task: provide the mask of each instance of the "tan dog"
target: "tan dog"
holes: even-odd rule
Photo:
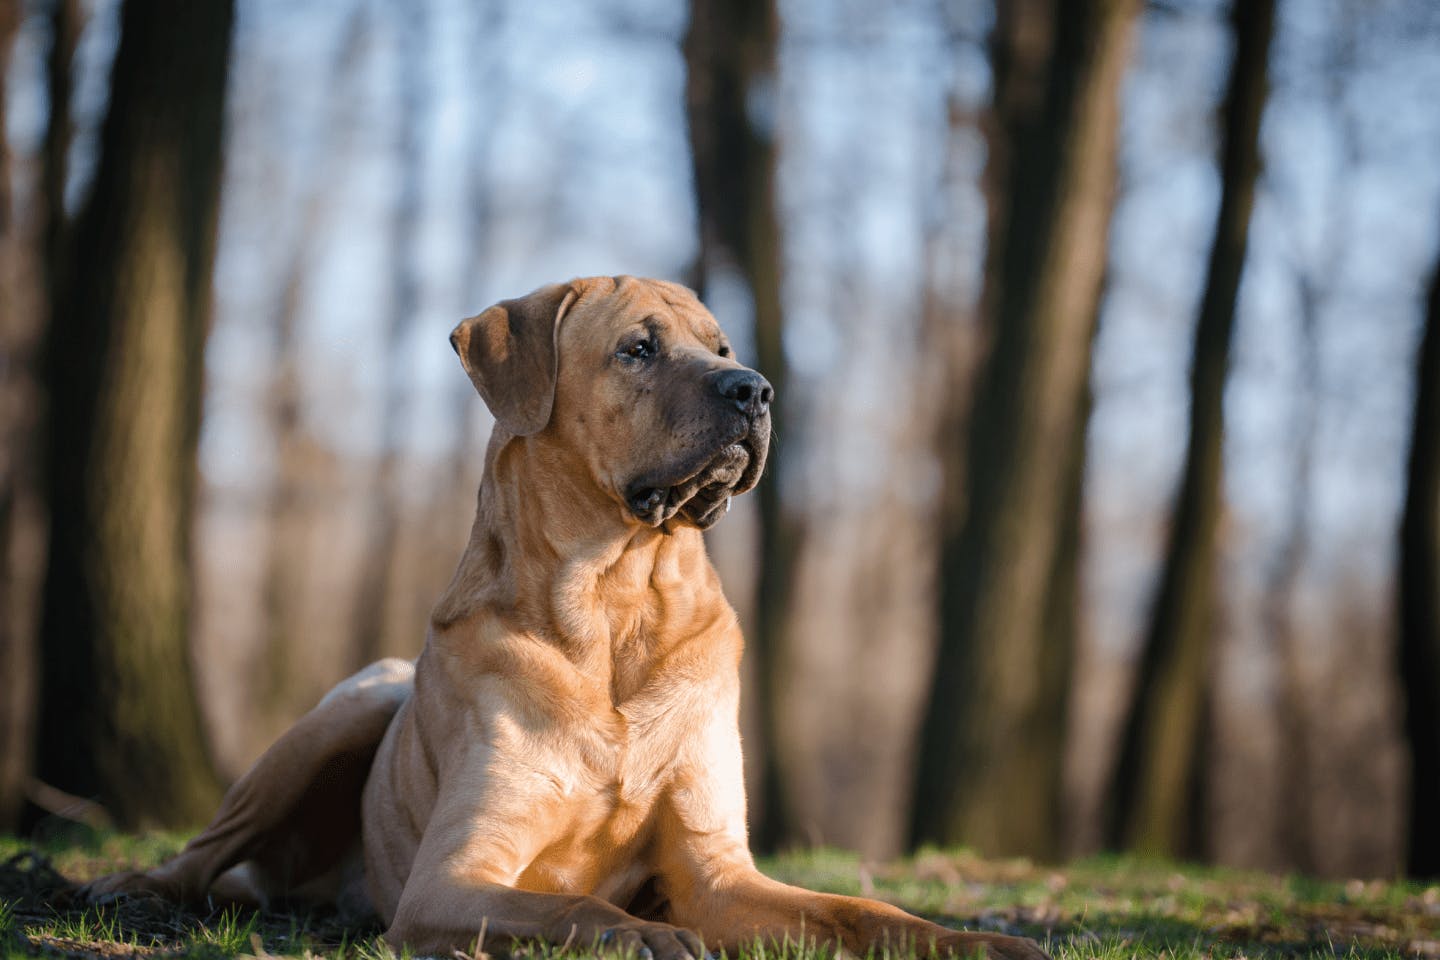
[[[758,873],[747,847],[738,711],[741,632],[704,549],[701,532],[760,477],[768,444],[770,384],[734,360],[718,325],[690,291],[670,283],[621,277],[577,280],[499,304],[460,325],[450,339],[496,419],[470,540],[451,584],[433,613],[425,649],[416,664],[384,660],[341,684],[272,747],[228,793],[214,822],[174,859],[151,872],[108,876],[89,887],[91,897],[149,892],[173,899],[319,897],[379,912],[390,944],[432,954],[537,939],[580,946],[605,943],[670,960],[766,938],[819,941],[860,953],[887,944],[1016,958],[1045,956],[1030,940],[949,930],[877,901],[809,892]]]

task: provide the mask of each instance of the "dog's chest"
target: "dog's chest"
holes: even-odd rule
[[[562,802],[566,810],[555,821],[558,830],[523,873],[517,885],[523,888],[552,892],[587,893],[618,902],[625,899],[650,874],[650,856],[662,799],[678,745],[677,731],[684,725],[666,725],[655,713],[654,704],[641,701],[621,706],[618,723],[587,752],[582,774]]]

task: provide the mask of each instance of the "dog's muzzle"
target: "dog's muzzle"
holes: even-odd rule
[[[770,436],[770,407],[774,394],[772,385],[758,373],[745,367],[729,367],[709,372],[704,379],[712,403],[720,401],[714,415],[713,446],[698,448],[680,462],[666,465],[635,479],[624,491],[625,502],[636,520],[657,527],[678,515],[705,530],[728,511],[731,498],[752,489],[763,470]]]

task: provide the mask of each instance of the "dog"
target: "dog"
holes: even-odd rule
[[[495,419],[471,535],[452,580],[436,607],[418,661],[382,660],[343,682],[275,743],[228,792],[213,822],[175,858],[153,870],[105,876],[84,891],[93,900],[148,894],[184,902],[210,897],[262,904],[281,898],[322,900],[380,916],[388,943],[422,954],[507,950],[519,941],[611,947],[655,960],[699,960],[709,948],[734,952],[758,939],[814,943],[860,955],[883,947],[1040,960],[1046,955],[1029,939],[947,929],[875,900],[816,893],[778,882],[758,872],[748,848],[738,717],[741,632],[705,550],[701,533],[757,482],[766,460],[773,390],[763,376],[739,364],[712,314],[682,285],[623,276],[578,279],[497,304],[456,327],[450,342]]]

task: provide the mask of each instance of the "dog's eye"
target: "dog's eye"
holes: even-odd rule
[[[718,348],[717,353],[722,358],[729,358],[732,353],[730,346],[725,343],[721,343]]]
[[[647,338],[622,345],[618,353],[624,358],[634,360],[643,360],[652,357],[656,352],[656,347],[653,339]]]

